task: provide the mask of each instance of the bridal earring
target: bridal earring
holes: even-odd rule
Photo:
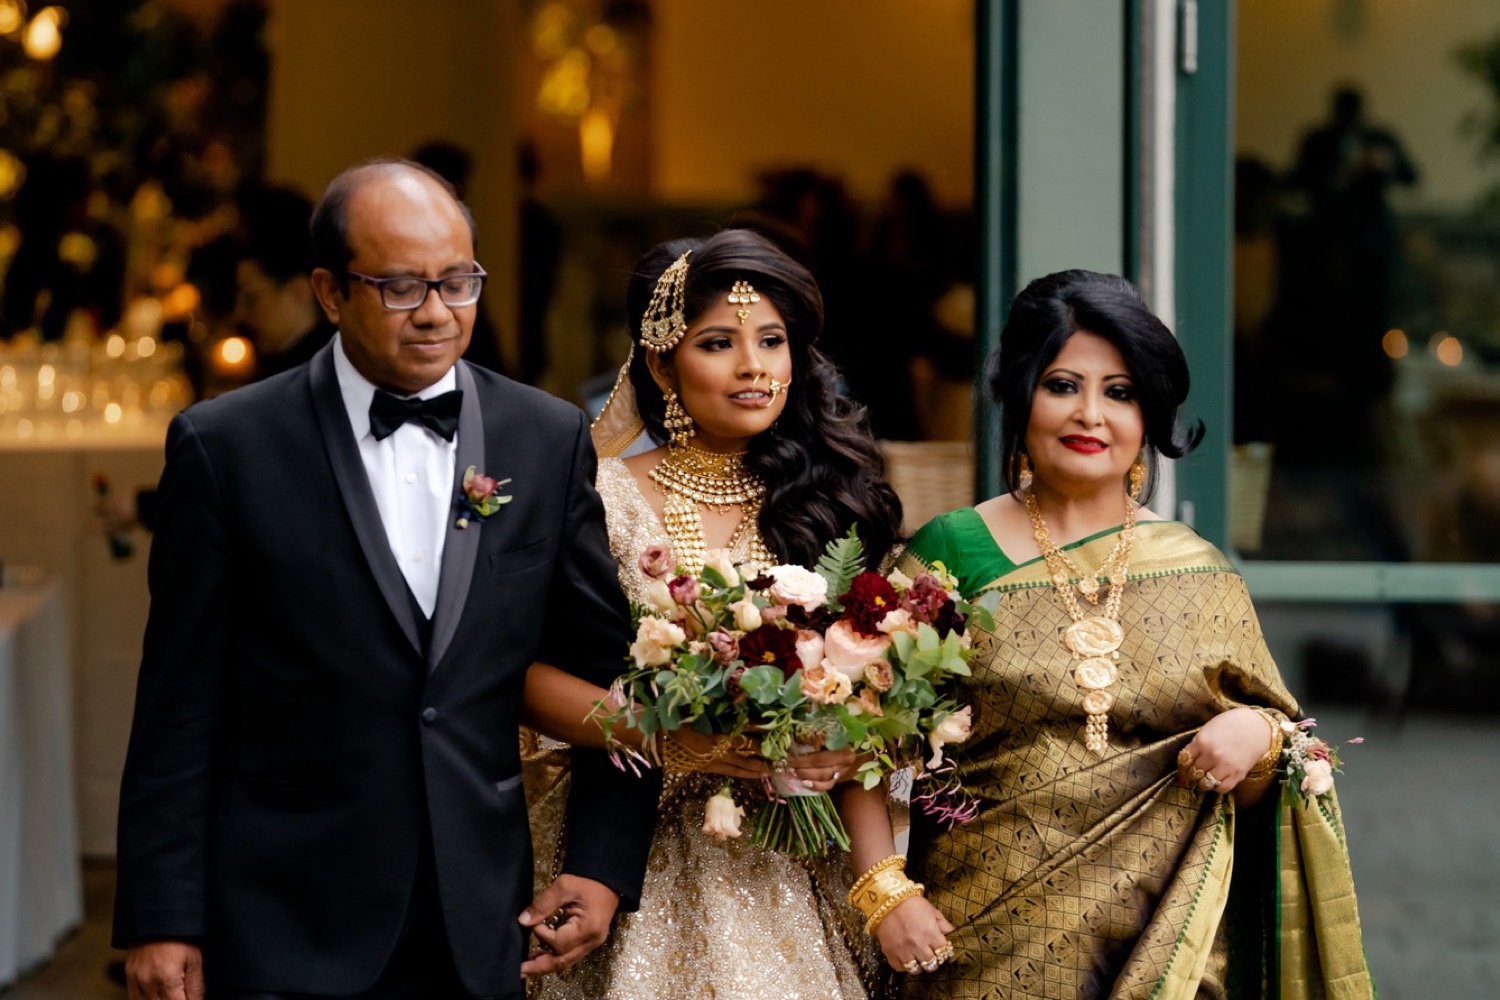
[[[1016,465],[1017,473],[1016,478],[1019,491],[1024,494],[1030,492],[1033,480],[1033,475],[1028,455],[1023,452],[1017,453]]]
[[[689,414],[682,406],[675,391],[667,387],[664,391],[665,406],[663,424],[669,434],[668,448],[684,447],[695,434],[693,422]]]
[[[1137,458],[1130,468],[1129,473],[1129,495],[1132,502],[1139,502],[1143,490],[1143,486],[1147,470],[1143,459]]]

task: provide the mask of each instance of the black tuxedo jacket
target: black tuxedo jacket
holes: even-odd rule
[[[115,943],[185,938],[202,943],[209,981],[250,990],[340,995],[369,988],[384,967],[403,925],[427,828],[453,957],[467,989],[480,996],[519,994],[527,938],[516,918],[531,898],[531,853],[517,742],[526,665],[546,659],[605,687],[623,668],[630,627],[594,485],[595,457],[581,410],[461,361],[456,370],[463,397],[456,465],[504,480],[513,501],[486,520],[448,529],[430,642],[424,644],[408,590],[388,544],[347,417],[328,347],[303,367],[189,409],[171,424],[150,568],[152,599],[120,805]],[[609,884],[629,910],[639,895],[659,786],[618,771],[600,753],[577,750],[565,870]]]

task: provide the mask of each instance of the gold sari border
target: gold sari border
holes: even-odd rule
[[[1190,1000],[1196,996],[1213,949],[1214,940],[1228,902],[1233,870],[1233,809],[1225,799],[1218,808],[1219,815],[1212,844],[1209,849],[1203,876],[1161,977],[1148,1000]],[[1231,845],[1230,851],[1219,850],[1226,842]],[[1179,956],[1191,960],[1179,962]]]
[[[1238,571],[1221,552],[1186,525],[1176,521],[1138,522],[1128,579],[1134,581],[1188,573],[1230,573],[1238,575]],[[980,588],[976,593],[991,591],[1007,592],[1053,585],[1044,560],[1039,558],[1023,564]],[[1073,551],[1086,566],[1096,566],[1102,563],[1115,543],[1117,532],[1090,540]]]

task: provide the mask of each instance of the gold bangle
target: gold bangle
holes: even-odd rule
[[[730,741],[722,741],[707,753],[700,753],[689,748],[677,740],[670,731],[666,731],[657,746],[665,773],[681,773],[703,771],[713,765],[729,748]]]
[[[1267,709],[1255,708],[1254,710],[1266,720],[1271,730],[1271,739],[1267,751],[1246,774],[1244,781],[1262,781],[1271,777],[1278,768],[1284,744],[1284,735],[1278,715]]]
[[[925,887],[921,884],[906,880],[906,886],[897,892],[887,897],[867,920],[864,931],[868,934],[874,935],[885,918],[899,904],[914,896],[925,895]]]
[[[846,898],[849,904],[866,912],[863,908],[858,906],[856,899],[869,884],[878,876],[884,872],[893,869],[903,870],[906,858],[903,854],[893,854],[872,865],[858,878],[849,891]]]

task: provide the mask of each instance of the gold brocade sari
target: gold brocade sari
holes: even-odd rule
[[[933,974],[898,976],[893,988],[900,997],[1003,998],[1372,997],[1339,813],[1332,795],[1316,806],[1292,808],[1271,802],[1237,814],[1231,798],[1177,786],[1176,756],[1208,719],[1238,705],[1266,706],[1295,717],[1298,710],[1268,654],[1244,581],[1216,549],[1177,521],[1139,523],[1119,622],[1126,631],[1105,753],[1085,749],[1085,714],[1061,633],[1070,622],[1041,559],[1017,567],[1006,561],[972,508],[942,516],[918,533],[897,566],[911,576],[940,561],[957,576],[966,595],[999,590],[995,631],[978,635],[974,672],[961,699],[974,704],[974,732],[956,756],[963,783],[981,804],[977,819],[948,831],[914,814],[909,872],[958,929],[950,936],[957,956]],[[1099,565],[1118,536],[1113,530],[1069,548],[1084,569]]]

